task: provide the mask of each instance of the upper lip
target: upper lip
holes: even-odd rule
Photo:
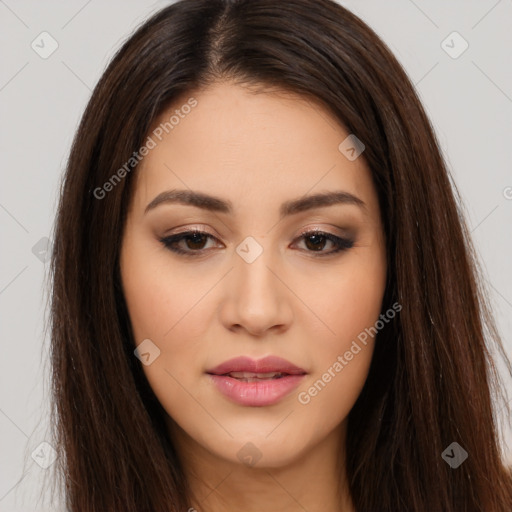
[[[240,372],[257,373],[255,374],[277,372],[285,374],[298,375],[307,373],[305,370],[280,357],[274,356],[268,356],[258,360],[255,360],[249,357],[242,356],[228,360],[213,368],[206,371],[206,373],[217,375],[224,375],[233,372]]]

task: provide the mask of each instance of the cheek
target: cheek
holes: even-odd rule
[[[338,279],[331,279],[324,289],[324,293],[316,298],[313,306],[319,313],[325,326],[321,342],[315,344],[314,354],[314,372],[299,390],[297,401],[308,415],[324,415],[326,430],[345,419],[360,393],[366,380],[373,353],[377,322],[381,311],[386,279],[386,268],[384,255],[378,251],[361,253],[349,261],[344,268],[340,269]]]
[[[330,359],[349,350],[353,340],[367,338],[368,346],[373,339],[368,335],[366,329],[374,325],[378,319],[381,311],[386,279],[386,267],[384,254],[376,248],[366,248],[356,253],[351,254],[339,267],[329,270],[327,274],[319,276],[322,286],[308,301],[313,311],[317,312],[323,323],[322,332],[322,343],[315,345],[315,353],[318,348],[324,364]]]
[[[190,396],[183,392],[183,385],[189,388],[189,381],[193,380],[202,370],[198,365],[198,354],[204,355],[204,331],[210,320],[207,300],[202,300],[216,281],[217,277],[206,277],[202,279],[191,272],[178,272],[169,266],[169,259],[166,253],[150,248],[142,243],[135,244],[127,237],[121,257],[121,273],[124,294],[133,331],[135,346],[147,339],[151,340],[159,354],[151,363],[142,367],[152,389],[168,411],[181,407],[190,401]]]
[[[121,270],[124,294],[133,328],[136,345],[146,338],[150,338],[159,344],[176,337],[175,333],[185,325],[189,327],[202,325],[196,321],[192,323],[190,319],[197,315],[198,301],[207,290],[209,285],[209,279],[200,279],[185,272],[178,272],[170,265],[168,255],[162,250],[144,241],[139,244],[132,243],[129,237],[123,247],[121,262]]]
[[[328,342],[324,339],[315,349],[314,370],[298,391],[296,398],[297,407],[304,419],[305,424],[313,422],[317,425],[318,434],[328,432],[345,420],[357,399],[366,381],[374,349],[374,340],[363,330],[375,324],[376,317],[369,318],[368,315],[360,315],[359,319],[350,318],[351,325],[339,320],[339,325],[344,327],[344,333],[334,341]]]
[[[297,413],[295,417],[298,421],[302,435],[309,435],[313,441],[326,436],[344,422],[360,394],[366,380],[374,348],[369,344],[365,347],[361,346],[359,350],[353,346],[352,349],[359,352],[353,355],[349,362],[344,356],[346,347],[351,354],[349,342],[337,352],[328,355],[321,370],[313,375],[311,379],[298,391],[295,409]],[[337,355],[341,356],[339,361]]]

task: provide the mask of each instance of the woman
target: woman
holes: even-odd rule
[[[372,511],[510,511],[512,504],[512,476],[501,460],[491,398],[500,386],[484,335],[504,353],[479,283],[476,261],[450,178],[428,119],[403,69],[375,33],[354,15],[330,0],[244,1],[181,0],[157,13],[124,44],[96,87],[76,135],[67,168],[54,235],[52,328],[55,443],[61,456],[60,472],[69,511],[287,510]]]

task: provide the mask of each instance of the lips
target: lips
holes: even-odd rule
[[[223,375],[228,376],[244,382],[257,382],[258,380],[277,379],[290,374],[279,372],[260,373],[246,372],[231,372]]]
[[[281,358],[269,356],[258,361],[247,357],[239,357],[225,362],[206,372],[218,391],[231,401],[243,406],[258,407],[273,405],[291,393],[300,383],[307,374],[304,370]]]
[[[259,360],[255,360],[248,357],[238,357],[227,361],[205,372],[214,375],[228,375],[234,378],[238,378],[242,379],[247,378],[262,379],[279,378],[286,375],[301,375],[306,373],[306,371],[286,360],[275,356],[268,356]]]

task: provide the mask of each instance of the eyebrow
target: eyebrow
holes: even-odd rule
[[[144,214],[162,204],[180,204],[193,206],[202,209],[210,211],[228,214],[232,214],[233,208],[231,201],[196,191],[186,190],[169,190],[161,193],[154,198],[145,208]],[[280,218],[306,211],[311,209],[340,204],[354,205],[360,207],[366,214],[367,210],[366,204],[360,198],[346,191],[332,191],[302,197],[284,202],[280,208]]]

